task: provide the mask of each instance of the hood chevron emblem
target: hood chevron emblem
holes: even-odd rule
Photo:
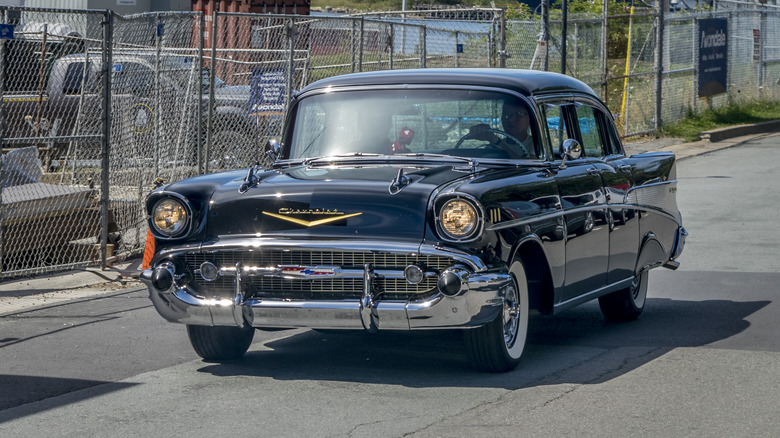
[[[345,215],[340,215],[333,217],[326,218],[312,221],[308,221],[273,213],[263,212],[263,214],[269,216],[282,220],[294,223],[300,225],[308,227],[313,227],[334,222],[345,219],[361,215],[363,213],[357,213]]]

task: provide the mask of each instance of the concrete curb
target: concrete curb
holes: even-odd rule
[[[122,290],[141,287],[142,283],[138,279],[141,259],[135,259],[118,264],[105,270],[98,268],[90,268],[44,274],[27,278],[18,279],[10,279],[0,282],[0,317],[9,315],[32,309],[36,309],[59,304],[65,301],[92,297]]]
[[[780,120],[747,125],[742,125],[703,132],[699,137],[706,136],[707,138],[692,142],[686,142],[682,139],[673,139],[663,138],[646,142],[628,143],[624,144],[624,148],[628,156],[653,151],[669,151],[674,152],[678,160],[680,160],[739,145],[753,139],[770,135],[780,133]]]
[[[711,142],[718,142],[737,137],[765,133],[772,133],[780,131],[780,120],[773,120],[773,121],[722,128],[703,132],[699,136],[700,140],[708,140]]]

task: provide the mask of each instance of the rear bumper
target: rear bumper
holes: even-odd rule
[[[140,278],[148,287],[151,299],[157,311],[169,321],[193,325],[220,326],[250,326],[260,328],[284,328],[299,327],[337,329],[392,330],[437,329],[480,326],[495,319],[502,309],[505,291],[512,281],[506,269],[475,272],[465,264],[450,269],[461,279],[459,290],[448,290],[446,294],[440,291],[423,299],[402,301],[398,300],[383,300],[373,293],[373,282],[378,276],[387,275],[386,271],[375,271],[367,264],[363,271],[363,293],[361,299],[343,300],[302,300],[245,298],[241,279],[253,274],[252,269],[239,266],[228,271],[233,278],[233,292],[231,297],[204,298],[186,285],[177,285],[177,277],[172,264],[161,263],[154,268],[143,271]],[[169,275],[170,282],[159,280]]]
[[[684,248],[686,237],[687,239],[688,234],[684,227],[680,226],[677,230],[670,257],[663,265],[665,267],[669,269],[676,270],[680,265],[679,261],[676,260],[681,254]]]

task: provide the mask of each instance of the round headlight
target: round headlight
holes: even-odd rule
[[[462,239],[470,237],[477,229],[479,216],[475,207],[470,203],[461,199],[454,199],[445,203],[441,209],[440,214],[440,223],[442,231],[448,235],[448,237],[455,239]]]
[[[173,198],[165,198],[156,203],[152,211],[152,224],[157,231],[164,236],[171,237],[179,235],[184,232],[189,220],[187,209],[181,202]]]

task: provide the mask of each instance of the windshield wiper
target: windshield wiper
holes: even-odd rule
[[[303,150],[301,154],[301,155],[306,156],[311,148],[317,141],[321,136],[323,132],[327,129],[327,126],[324,126],[314,137],[309,143]]]

